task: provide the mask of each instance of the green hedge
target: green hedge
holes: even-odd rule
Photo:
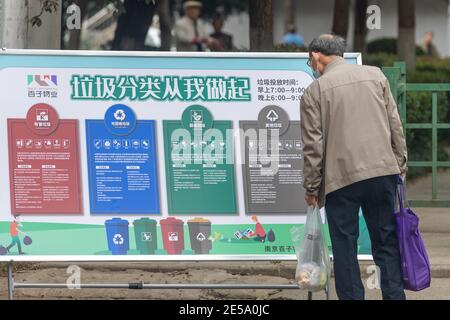
[[[418,56],[416,60],[416,70],[407,72],[407,82],[412,83],[450,83],[450,58],[445,59],[441,59],[424,56]],[[362,56],[363,64],[377,66],[381,68],[385,66],[392,66],[394,62],[399,61],[398,55],[387,53],[376,53],[370,54],[370,53]]]
[[[378,38],[367,43],[367,53],[371,54],[376,53],[380,53],[397,54],[397,41],[399,41],[395,38]],[[419,55],[425,55],[424,51],[420,46],[416,46],[416,54]]]
[[[440,59],[423,56],[418,56],[416,63],[416,70],[407,72],[407,83],[450,83],[450,59]],[[415,161],[432,161],[432,143],[431,130],[423,129],[409,129],[407,133],[407,140],[409,159]],[[407,106],[407,121],[411,123],[430,123],[432,115],[431,102],[431,92],[412,92],[407,94],[406,104]],[[395,54],[383,53],[375,53],[363,55],[363,63],[380,67],[387,66],[392,66],[394,62],[399,60]],[[438,130],[438,161],[450,161],[450,156],[448,151],[450,146],[450,130]],[[443,123],[450,123],[450,93],[438,93],[438,122]],[[421,168],[414,168],[410,171],[409,178],[414,178],[429,172],[429,169]]]

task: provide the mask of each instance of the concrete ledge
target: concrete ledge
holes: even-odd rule
[[[450,236],[450,208],[412,208],[413,210],[418,216],[420,220],[419,228],[422,233],[448,233]]]
[[[163,263],[159,262],[157,263],[110,263],[106,264],[88,263],[81,263],[77,264],[85,271],[112,271],[117,272],[129,270],[138,270],[148,272],[163,272],[167,273],[184,271],[188,269],[205,270],[226,270],[228,273],[241,276],[248,275],[255,275],[276,276],[294,280],[295,274],[296,262],[247,262],[237,263],[233,262],[225,263],[215,262]],[[442,264],[432,265],[432,278],[450,278],[450,263],[448,264]],[[360,262],[360,272],[362,278],[366,278],[374,274],[367,268],[374,265],[373,261]],[[64,269],[68,267],[69,263],[40,263],[37,268],[41,269],[50,268]]]

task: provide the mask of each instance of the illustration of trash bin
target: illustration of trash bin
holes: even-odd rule
[[[157,221],[152,219],[146,218],[141,218],[133,222],[136,242],[136,247],[140,252],[142,254],[154,254],[157,247],[157,228],[156,230]]]
[[[120,218],[114,218],[106,221],[105,220],[105,224],[108,242],[108,248],[113,255],[126,255],[129,248],[129,232],[128,228],[129,222]]]
[[[168,217],[168,218],[160,220],[163,243],[163,246],[167,253],[168,254],[181,254],[184,249],[184,232],[183,227],[184,223],[182,220],[172,217]]]
[[[211,221],[201,218],[195,218],[188,221],[189,232],[190,236],[191,247],[193,251],[197,254],[208,254],[212,247],[212,241],[210,240],[211,230]]]

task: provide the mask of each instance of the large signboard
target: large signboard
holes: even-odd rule
[[[0,54],[1,121],[0,154],[0,261],[91,260],[135,260],[296,259],[289,232],[293,226],[300,227],[306,222],[306,206],[303,200],[303,163],[300,130],[300,100],[305,88],[314,80],[307,64],[308,54],[298,53],[221,54],[78,52],[6,50]],[[371,254],[366,233],[362,230],[358,253]],[[346,54],[347,63],[361,63],[359,54]]]

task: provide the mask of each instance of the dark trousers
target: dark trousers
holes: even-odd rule
[[[335,282],[338,298],[342,300],[364,300],[364,287],[361,280],[360,271],[357,256],[357,241],[359,234],[359,208],[361,207],[367,224],[371,241],[372,253],[375,263],[379,268],[381,279],[380,283],[383,299],[391,299],[400,300],[405,298],[401,274],[401,264],[396,231],[396,224],[394,214],[397,183],[398,175],[389,175],[360,181],[327,194],[325,207],[328,221],[333,250]]]

